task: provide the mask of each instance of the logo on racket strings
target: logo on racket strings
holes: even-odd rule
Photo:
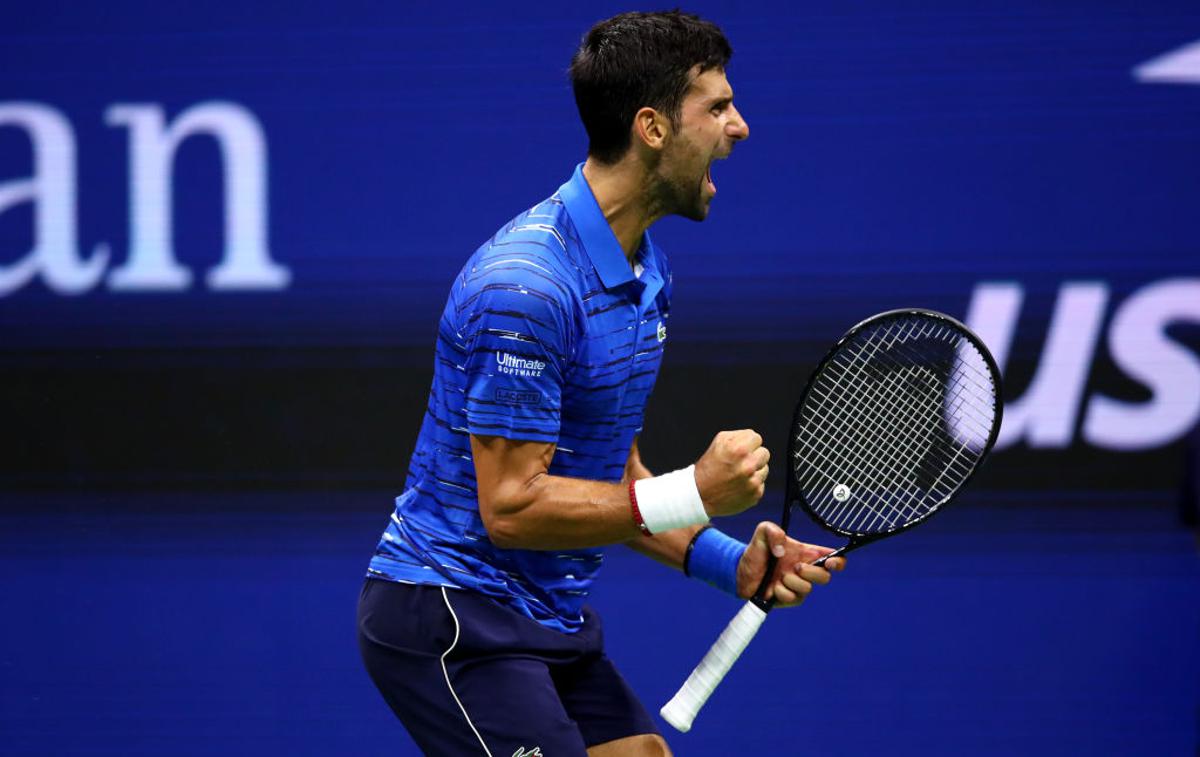
[[[834,499],[839,502],[845,502],[851,497],[851,491],[845,484],[838,484],[833,488],[831,493]]]

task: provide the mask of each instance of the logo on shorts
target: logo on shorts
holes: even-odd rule
[[[530,751],[526,751],[524,747],[520,747],[513,753],[512,757],[543,757],[543,753],[540,751],[540,747],[535,747]]]
[[[497,352],[496,357],[499,372],[504,374],[537,378],[541,376],[542,371],[546,368],[546,362],[522,358],[503,352]]]

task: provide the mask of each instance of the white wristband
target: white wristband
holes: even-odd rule
[[[709,517],[705,509],[695,482],[694,470],[696,466],[692,465],[686,468],[651,478],[641,479],[634,482],[637,507],[647,529],[653,534],[692,525],[701,525],[709,522]]]

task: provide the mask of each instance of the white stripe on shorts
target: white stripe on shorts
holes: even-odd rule
[[[459,621],[449,601],[446,587],[442,585],[441,589],[445,603],[455,623],[455,636],[450,646],[441,656],[441,663],[446,682],[451,694],[458,705],[472,731],[480,743],[487,757],[493,757],[478,731],[473,724],[462,703],[454,690],[450,680],[446,666],[446,658],[456,646],[460,633]]]

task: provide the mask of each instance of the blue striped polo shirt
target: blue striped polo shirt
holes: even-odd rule
[[[666,258],[645,234],[636,256],[639,272],[635,275],[583,176],[582,163],[554,195],[513,219],[470,257],[454,282],[438,327],[433,381],[428,404],[403,491],[368,569],[368,576],[394,581],[451,586],[477,591],[547,627],[570,633],[580,628],[582,606],[604,558],[602,548],[540,551],[496,548],[481,522],[469,434],[556,443],[550,474],[618,483],[660,367],[669,311],[671,278]]]

